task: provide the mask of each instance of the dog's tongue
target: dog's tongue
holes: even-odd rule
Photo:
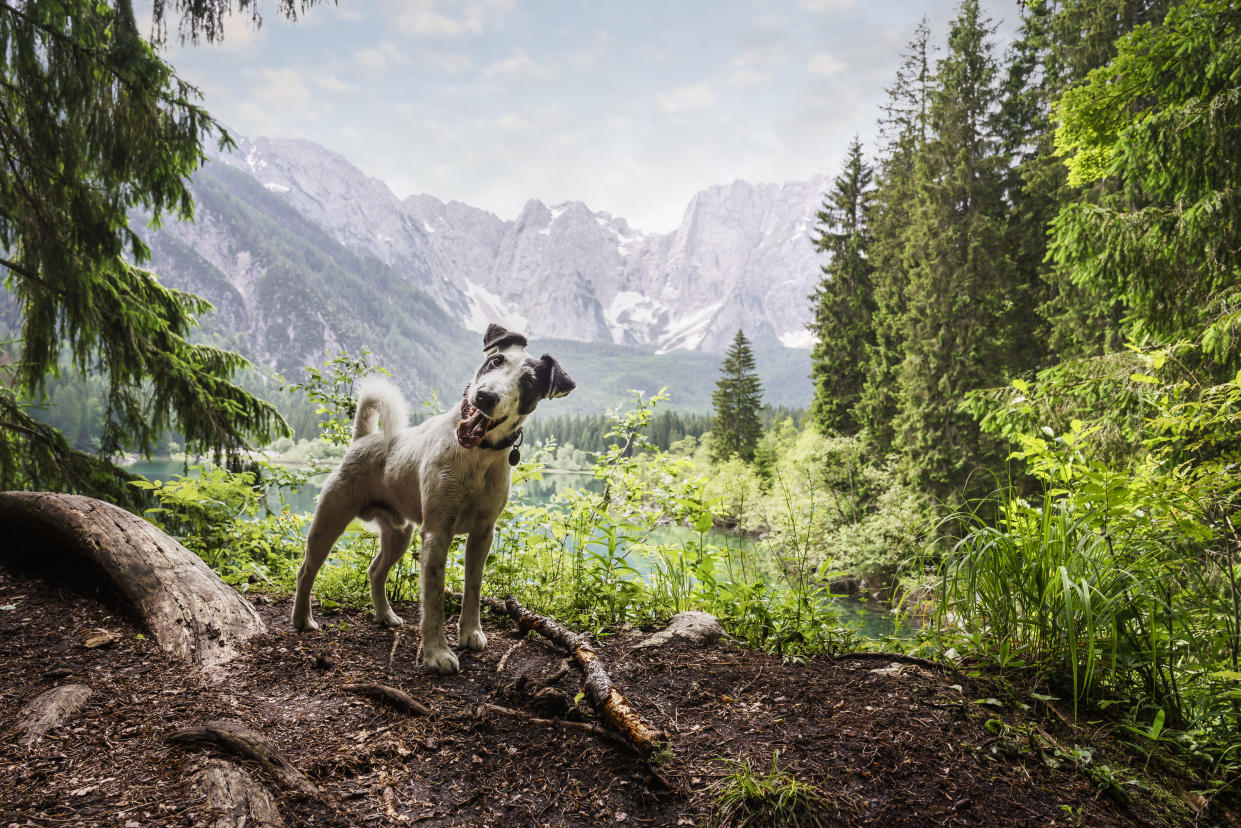
[[[457,438],[459,443],[463,448],[470,449],[476,447],[481,443],[485,436],[489,420],[480,410],[463,402],[462,410],[463,418],[457,427]]]

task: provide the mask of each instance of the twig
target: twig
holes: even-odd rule
[[[343,691],[364,696],[398,710],[403,713],[430,716],[432,711],[407,693],[397,688],[377,683],[354,683],[341,686]]]
[[[511,597],[503,601],[483,596],[482,602],[492,609],[505,614],[514,619],[523,633],[533,630],[568,651],[584,674],[583,690],[587,699],[605,722],[623,735],[630,745],[644,757],[667,758],[669,749],[667,734],[656,730],[646,723],[608,676],[603,664],[586,636],[573,633],[551,618],[531,612]]]
[[[517,649],[524,643],[525,639],[523,638],[514,643],[503,655],[500,659],[497,665],[496,670],[497,673],[503,672],[511,655]]]

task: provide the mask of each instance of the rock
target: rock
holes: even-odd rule
[[[680,639],[701,646],[713,643],[725,634],[717,618],[708,613],[699,611],[686,611],[673,616],[666,628],[654,634],[644,641],[635,646],[638,648],[661,646],[675,639]]]

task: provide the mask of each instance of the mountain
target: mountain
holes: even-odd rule
[[[751,335],[768,402],[803,408],[810,398],[808,351],[786,346],[801,343],[816,264],[806,237],[820,182],[757,186],[739,182],[698,193],[687,209],[683,225],[674,234],[643,234],[617,218],[574,202],[549,207],[533,200],[510,222],[471,206],[423,195],[402,200],[341,157],[308,142],[255,139],[196,172],[190,184],[196,203],[195,222],[166,223],[144,234],[153,254],[150,266],[169,286],[197,293],[211,301],[217,310],[202,319],[203,336],[293,378],[343,350],[355,354],[366,346],[416,403],[434,394],[449,405],[478,364],[481,331],[493,320],[529,334],[534,351],[554,353],[578,381],[579,391],[556,406],[562,412],[596,413],[618,404],[632,388],[650,395],[666,386],[677,408],[708,411],[722,349],[740,325]]]
[[[648,347],[662,353],[679,349],[721,353],[740,326],[757,343],[808,348],[809,296],[819,277],[819,261],[808,236],[826,183],[823,178],[777,185],[737,182],[699,192],[688,205],[680,228],[669,234],[647,234],[630,227],[625,220],[572,201],[550,207],[531,200],[512,222],[471,206],[423,195],[400,200],[381,182],[367,177],[344,158],[308,141],[245,138],[222,160],[249,173],[348,248],[375,256],[436,300],[440,307],[467,329],[480,332],[494,320],[537,336],[554,336],[577,341]]]

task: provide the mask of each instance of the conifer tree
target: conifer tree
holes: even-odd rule
[[[747,462],[752,462],[761,433],[760,411],[762,403],[762,390],[749,340],[739,328],[725,357],[712,399],[714,411],[712,426],[712,459],[717,462],[736,456]]]
[[[915,164],[915,189],[904,255],[910,267],[903,321],[905,356],[898,373],[899,393],[897,440],[906,477],[918,488],[942,499],[956,493],[984,459],[978,425],[958,408],[966,392],[995,383],[1003,373],[1003,320],[1008,310],[1011,268],[1006,249],[1005,158],[1000,154],[994,120],[999,92],[987,25],[981,16],[978,0],[964,0],[950,31],[947,54],[937,65],[938,82],[929,102],[931,136]]]
[[[854,433],[858,427],[856,409],[865,379],[865,367],[874,343],[872,320],[874,305],[871,265],[868,256],[869,236],[867,218],[873,173],[864,158],[860,141],[855,137],[850,145],[844,166],[817,215],[817,236],[812,239],[817,251],[830,255],[829,261],[821,267],[823,278],[811,298],[814,304],[814,319],[808,326],[817,339],[811,357],[811,376],[814,386],[811,416],[821,430]]]
[[[187,219],[193,213],[187,178],[205,159],[202,142],[220,127],[197,103],[198,91],[181,80],[137,30],[131,0],[31,0],[0,3],[0,226],[0,263],[8,292],[17,303],[21,331],[17,349],[0,357],[0,488],[52,488],[103,495],[117,502],[134,502],[136,492],[107,460],[120,449],[148,451],[166,428],[178,428],[192,450],[237,457],[250,440],[261,440],[287,428],[276,411],[229,380],[246,363],[239,355],[189,341],[198,316],[211,308],[204,300],[164,287],[155,275],[141,268],[150,253],[127,218],[136,210],[160,218]],[[25,407],[65,363],[78,372],[105,378],[106,408],[97,456],[74,450],[59,432],[33,419]],[[174,0],[182,39],[218,38],[232,0]],[[278,0],[280,11],[291,17],[314,0]],[[157,0],[152,13],[160,40],[167,3]],[[237,5],[258,21],[258,3],[240,0]]]
[[[871,199],[869,257],[873,290],[872,343],[866,363],[864,384],[854,412],[858,424],[866,430],[877,453],[886,454],[893,446],[894,424],[897,413],[897,369],[904,357],[904,336],[903,321],[908,270],[905,252],[910,230],[910,208],[914,194],[914,166],[927,144],[929,100],[935,84],[931,62],[930,29],[924,17],[906,50],[879,123],[884,141],[877,184]]]

